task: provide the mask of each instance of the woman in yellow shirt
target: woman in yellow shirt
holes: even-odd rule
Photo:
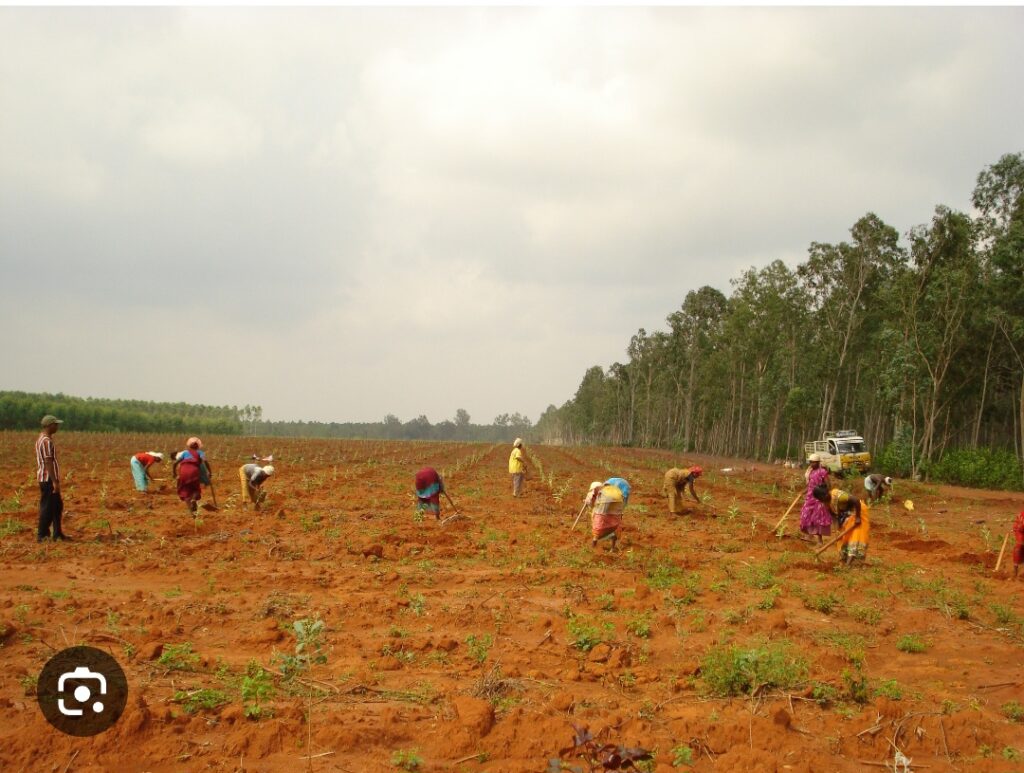
[[[509,458],[509,472],[512,476],[513,494],[514,497],[519,497],[522,492],[522,485],[526,472],[526,468],[522,450],[523,442],[521,438],[516,438],[513,445],[513,449]]]
[[[870,533],[869,507],[855,496],[839,489],[829,489],[822,484],[813,489],[812,495],[817,500],[827,505],[831,513],[837,518],[842,535],[839,541],[840,558],[848,565],[852,565],[856,561],[865,562]]]

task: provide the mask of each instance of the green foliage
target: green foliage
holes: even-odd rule
[[[820,706],[825,707],[835,702],[839,697],[839,690],[832,685],[825,683],[814,681],[812,684],[811,696]]]
[[[869,625],[877,625],[880,621],[882,617],[882,610],[876,607],[855,604],[849,606],[848,610],[852,618],[859,622]]]
[[[868,679],[862,672],[860,663],[856,663],[853,669],[844,669],[842,674],[845,690],[845,697],[849,700],[859,704],[867,703],[870,698]]]
[[[830,591],[825,593],[809,596],[803,599],[805,606],[809,609],[826,614],[830,614],[840,603],[840,598]]]
[[[296,620],[292,626],[295,639],[294,655],[279,655],[281,670],[285,677],[289,679],[307,671],[314,665],[322,664],[327,662],[326,654],[323,650],[325,645],[324,638],[324,622],[318,618]]]
[[[724,696],[753,694],[756,690],[767,687],[791,688],[806,679],[808,668],[807,662],[788,641],[760,643],[748,649],[733,645],[716,645],[709,650],[701,662],[701,675],[709,693],[713,695]]]
[[[614,634],[614,628],[612,624],[607,622],[600,624],[583,617],[572,615],[567,622],[567,630],[569,634],[569,644],[584,652],[589,652],[599,644],[608,640]]]
[[[896,648],[902,652],[911,653],[924,653],[927,649],[927,645],[922,638],[914,634],[906,634],[899,639],[896,644]]]
[[[199,690],[189,691],[176,691],[173,697],[174,702],[182,704],[186,714],[193,714],[203,710],[211,711],[230,702],[229,696],[222,691],[213,689],[204,688]]]
[[[1024,722],[1024,707],[1019,701],[1010,701],[1002,705],[1001,710],[1007,718],[1014,722]]]
[[[193,671],[199,660],[199,656],[193,652],[191,641],[175,645],[165,645],[157,661],[158,665],[162,666],[168,671]]]
[[[687,745],[679,745],[670,750],[672,757],[672,763],[673,767],[690,766],[694,763],[694,751]]]
[[[949,451],[937,462],[927,467],[926,471],[930,480],[971,487],[992,489],[1015,490],[1024,490],[1024,476],[1020,462],[1012,451],[984,447],[976,449],[961,449]]]
[[[479,636],[471,634],[466,637],[465,641],[471,658],[479,664],[483,664],[487,659],[491,648],[493,644],[493,637],[490,633]]]
[[[898,701],[902,699],[902,690],[897,681],[893,679],[881,681],[874,691],[876,695]]]
[[[154,433],[239,435],[246,428],[243,421],[255,411],[261,413],[261,408],[247,406],[243,409],[226,406],[212,406],[119,399],[83,398],[59,394],[2,391],[0,395],[0,430],[38,430],[40,417],[51,412],[65,421],[64,428],[68,430],[102,432],[150,432]]]
[[[626,623],[626,627],[627,631],[640,638],[649,638],[651,634],[651,614],[647,611],[634,617]]]
[[[274,687],[270,675],[259,662],[254,659],[247,664],[246,675],[242,680],[240,688],[245,716],[255,720],[268,715],[269,711],[264,704],[274,696]]]
[[[391,759],[391,764],[403,771],[411,772],[419,770],[423,761],[418,748],[411,749],[400,749],[393,752]]]

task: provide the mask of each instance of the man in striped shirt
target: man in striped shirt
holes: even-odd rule
[[[51,536],[50,531],[52,524],[52,540],[70,540],[62,533],[61,524],[63,509],[60,480],[60,471],[52,436],[57,432],[62,421],[51,415],[42,418],[42,432],[35,444],[37,467],[37,478],[40,488],[39,520],[37,536],[37,542],[41,542]]]

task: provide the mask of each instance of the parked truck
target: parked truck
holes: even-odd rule
[[[818,453],[822,466],[833,473],[844,474],[851,472],[866,473],[870,468],[872,459],[864,440],[856,430],[827,430],[823,432],[821,440],[809,441],[805,443],[805,458],[809,459],[811,453]]]

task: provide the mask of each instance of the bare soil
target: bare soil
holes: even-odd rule
[[[1024,702],[1024,578],[1011,580],[1010,542],[1001,573],[993,572],[1001,542],[1024,496],[898,481],[892,501],[872,507],[872,541],[866,567],[840,568],[833,548],[816,559],[810,546],[795,538],[799,502],[779,539],[770,530],[803,486],[802,471],[738,460],[620,448],[527,448],[531,471],[522,499],[512,499],[505,446],[447,443],[206,438],[219,507],[193,522],[167,479],[149,496],[134,491],[128,460],[138,450],[181,448],[180,437],[62,433],[55,437],[65,481],[65,530],[75,542],[37,545],[33,434],[7,432],[0,442],[0,771],[475,771],[539,773],[571,741],[572,724],[588,726],[612,742],[656,751],[650,771],[883,771],[899,751],[917,771],[1024,771],[1024,725],[1009,718],[1007,704]],[[129,676],[129,707],[113,729],[90,739],[67,737],[48,726],[34,700],[34,679],[53,652],[75,643],[96,646],[116,656]],[[715,698],[701,665],[715,646],[768,647],[786,641],[807,661],[808,672],[788,688],[754,686],[751,694]],[[570,530],[590,482],[616,474],[634,485],[619,552],[591,548],[587,518]],[[415,517],[412,475],[426,463],[440,470],[465,518],[442,525]],[[710,499],[681,518],[669,515],[660,488],[665,468],[692,463],[706,468],[696,490]],[[253,453],[274,454],[276,471],[261,513],[241,509],[237,469]],[[322,661],[288,679],[296,652],[295,620],[323,619]],[[258,665],[270,671],[259,718],[246,718],[241,683]],[[188,706],[188,697],[214,695],[213,707]],[[591,650],[572,643],[582,630],[592,633]],[[866,679],[859,703],[850,691],[857,677]],[[909,635],[924,652],[896,648]],[[188,642],[197,659],[174,659]],[[863,494],[860,479],[846,482],[852,492]],[[169,479],[168,464],[153,473]]]

